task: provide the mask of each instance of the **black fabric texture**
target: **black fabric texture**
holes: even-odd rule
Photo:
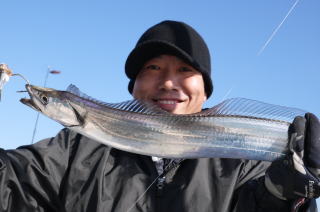
[[[294,200],[302,197],[309,198],[317,198],[320,194],[319,180],[306,170],[306,174],[301,173],[295,169],[292,163],[292,160],[289,156],[287,159],[274,161],[270,167],[267,172],[273,184],[278,187],[281,191],[283,197],[290,200]],[[315,182],[312,188],[309,187],[310,181]]]
[[[32,145],[23,146],[15,150],[0,151],[0,162],[1,166],[0,173],[0,211],[21,212],[35,211],[48,212],[52,211],[61,212],[68,211],[72,212],[93,211],[97,212],[114,211],[119,212],[126,211],[132,206],[131,212],[168,212],[172,211],[187,212],[195,211],[204,212],[226,212],[271,211],[261,206],[273,205],[276,211],[283,211],[290,203],[274,198],[265,188],[261,179],[270,163],[264,162],[230,159],[207,158],[197,159],[189,159],[170,162],[172,166],[166,171],[164,184],[160,193],[155,184],[141,197],[149,185],[157,178],[158,174],[151,157],[120,151],[98,143],[65,128],[55,138],[47,139]]]
[[[213,90],[213,86],[211,78],[211,66],[209,49],[201,36],[190,26],[182,22],[172,21],[164,21],[151,27],[141,36],[136,45],[129,55],[126,61],[125,68],[126,74],[130,80],[128,87],[129,92],[132,93],[134,82],[137,75],[145,62],[156,56],[163,54],[167,54],[177,56],[192,66],[200,72],[201,72],[203,77],[207,96],[209,98]]]
[[[309,199],[305,204],[301,206],[300,211],[307,212],[313,212],[318,211],[316,201],[316,199]]]
[[[270,194],[267,190],[264,185],[264,177],[260,177],[260,178],[253,180],[247,182],[242,188],[237,190],[235,194],[237,200],[238,200],[235,212],[237,211],[241,212],[244,211],[248,212],[281,211],[291,211],[291,204],[293,203],[283,200],[281,200]]]
[[[300,155],[302,156],[303,154],[305,142],[305,137],[306,119],[303,117],[299,116],[295,118],[292,123],[289,127],[289,135],[288,135],[292,141],[290,148],[290,149],[292,152],[296,152]],[[290,137],[295,136],[294,140]]]
[[[320,169],[320,153],[319,155],[320,149],[320,124],[318,119],[314,114],[308,113],[305,115],[306,119],[306,128],[305,149],[305,159],[304,161],[307,167],[315,168]]]
[[[317,117],[312,114],[308,113],[303,117],[299,116],[295,118],[289,128],[289,136],[290,140],[289,145],[290,153],[285,158],[274,161],[267,171],[267,175],[274,186],[274,189],[284,198],[294,200],[302,197],[307,198],[316,198],[320,196],[320,180],[314,170],[308,168],[319,169],[320,159],[319,153],[320,149],[320,125]]]

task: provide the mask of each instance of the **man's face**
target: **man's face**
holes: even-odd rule
[[[134,98],[153,103],[157,105],[164,110],[174,114],[190,114],[202,111],[202,107],[207,98],[205,92],[202,74],[192,67],[175,56],[169,55],[161,55],[146,62],[140,71],[136,79],[133,90],[133,94]]]

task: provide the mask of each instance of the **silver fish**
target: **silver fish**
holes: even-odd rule
[[[284,107],[241,98],[227,100],[211,108],[195,114],[185,115],[176,115],[163,111],[155,106],[136,100],[115,104],[105,103],[94,99],[80,92],[78,88],[72,85],[68,87],[67,91],[61,91],[29,85],[25,85],[31,99],[21,98],[21,102],[40,112],[63,125],[92,139],[115,148],[130,152],[146,155],[169,158],[201,158],[205,157],[236,158],[271,161],[284,156],[288,151],[288,127],[295,116],[304,115],[305,111],[293,108]]]

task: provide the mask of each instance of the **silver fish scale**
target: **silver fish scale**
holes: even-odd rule
[[[196,158],[207,157],[238,158],[271,161],[284,156],[288,151],[287,145],[288,141],[288,127],[295,116],[305,114],[302,110],[263,103],[258,101],[239,98],[227,100],[209,109],[196,114],[186,115],[173,115],[136,100],[116,104],[104,103],[100,101],[96,101],[83,94],[73,85],[71,89],[73,93],[55,91],[28,85],[27,89],[32,99],[36,99],[36,95],[49,95],[52,100],[47,106],[39,105],[42,101],[23,101],[34,109],[41,108],[41,112],[49,117],[78,132],[106,145],[126,151],[146,155],[169,158]],[[32,104],[39,104],[33,108]]]
[[[109,137],[109,139],[96,139],[105,144],[113,146],[127,151],[161,157],[177,158],[222,157],[237,157],[246,159],[265,160],[270,160],[275,157],[283,156],[286,152],[288,123],[284,122],[272,122],[262,119],[254,119],[235,117],[206,117],[206,118],[187,116],[168,116],[135,114],[131,112],[105,110],[87,109],[92,111],[87,116],[88,122],[94,123],[101,132],[105,132],[104,137]],[[90,133],[88,129],[87,136],[94,137]]]

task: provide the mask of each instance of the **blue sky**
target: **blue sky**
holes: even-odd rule
[[[320,27],[320,2],[316,0],[300,0],[294,9],[262,53],[258,55],[259,51],[296,1],[292,0],[268,0],[218,1],[212,0],[186,1],[145,1],[86,1],[82,0],[54,1],[34,0],[24,1],[9,0],[0,2],[1,13],[0,24],[1,28],[0,41],[0,61],[9,65],[12,70],[25,76],[32,84],[43,85],[48,66],[61,71],[61,75],[50,75],[46,86],[63,90],[71,83],[76,85],[84,92],[91,96],[106,102],[117,102],[132,99],[126,88],[128,81],[124,73],[124,64],[127,56],[134,46],[140,35],[150,26],[167,19],[183,21],[194,27],[205,39],[211,51],[212,57],[212,75],[214,83],[214,93],[205,105],[210,108],[226,97],[243,97],[281,105],[301,108],[320,116],[319,84],[320,74]],[[37,113],[20,103],[19,99],[27,95],[15,92],[24,89],[24,81],[18,78],[12,78],[4,88],[0,105],[0,124],[1,128],[0,139],[1,147],[7,149],[30,143]],[[41,115],[35,140],[53,136],[63,127]]]

